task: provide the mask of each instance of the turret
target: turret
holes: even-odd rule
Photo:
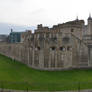
[[[91,14],[89,14],[88,21],[88,35],[92,35],[92,19]]]
[[[42,23],[41,25],[40,23],[37,27],[38,29],[42,29],[43,27]]]
[[[79,20],[77,15],[76,20],[77,22]]]

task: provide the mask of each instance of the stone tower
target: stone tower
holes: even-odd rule
[[[88,21],[88,30],[87,34],[90,35],[92,35],[92,19],[91,14],[89,14]]]

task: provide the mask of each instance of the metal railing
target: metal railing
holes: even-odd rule
[[[66,82],[62,83],[57,83],[59,82],[55,83],[36,83],[22,82],[12,82],[4,81],[0,81],[0,92],[4,92],[5,89],[12,90],[22,90],[28,92],[32,91],[30,90],[35,91],[66,91],[66,92],[70,91],[74,91],[75,92],[75,91],[80,92],[80,90],[92,89],[92,82],[78,82],[64,83]]]

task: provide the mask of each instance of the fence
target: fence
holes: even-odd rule
[[[20,91],[23,90],[22,92],[26,92],[39,91],[39,92],[42,91],[42,92],[46,91],[47,92],[51,91],[58,92],[56,91],[62,92],[60,91],[67,92],[77,92],[75,91],[80,92],[82,91],[80,90],[92,89],[92,82],[79,82],[65,83],[35,83],[21,82],[12,82],[4,81],[0,81],[0,92],[8,92],[3,90],[8,89],[9,92],[14,92],[10,90],[20,90]],[[87,92],[91,92],[89,91],[87,90]],[[92,90],[90,91],[92,92]],[[14,91],[16,92],[18,91]]]

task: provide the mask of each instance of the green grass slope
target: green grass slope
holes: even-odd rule
[[[92,87],[92,69],[80,70],[75,70],[59,71],[43,71],[32,69],[21,63],[16,61],[15,62],[13,61],[9,58],[2,55],[0,55],[0,87],[3,88],[14,89],[27,90],[25,89],[34,90],[69,90],[86,89],[91,89]]]

